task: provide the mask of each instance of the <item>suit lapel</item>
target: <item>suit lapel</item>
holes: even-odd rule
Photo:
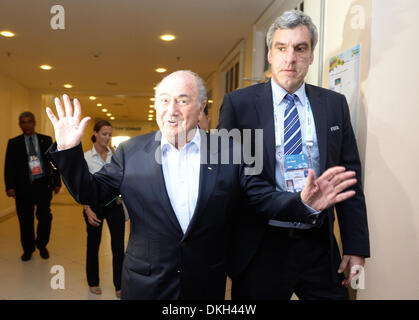
[[[26,146],[24,135],[22,135],[24,134],[20,135],[18,141],[18,145],[19,151],[25,154],[26,155],[27,155],[27,151]]]
[[[27,170],[27,177],[29,174],[28,159],[28,155],[25,140],[23,133],[21,136],[20,134],[18,141],[17,148],[15,152],[19,152],[19,156],[17,157],[21,158],[24,163],[26,163],[25,170]]]
[[[200,169],[199,188],[197,201],[194,213],[183,238],[183,239],[187,238],[191,231],[194,227],[199,219],[199,217],[202,213],[216,185],[217,177],[219,170],[219,165],[215,165],[210,163],[210,159],[216,159],[218,156],[218,148],[211,148],[210,141],[210,135],[205,133],[203,130],[200,130],[201,138],[201,162]]]
[[[161,149],[160,145],[161,137],[161,131],[159,131],[150,137],[150,142],[146,145],[144,149],[146,157],[142,163],[150,173],[153,178],[153,183],[150,183],[151,193],[152,194],[160,198],[160,202],[164,209],[164,214],[166,214],[169,220],[177,232],[183,233],[183,232],[171,204],[167,191],[166,187],[162,168]]]
[[[43,155],[49,146],[47,146],[45,145],[46,141],[45,142],[45,137],[39,134],[37,134],[38,142],[41,154]]]
[[[315,124],[318,143],[320,162],[320,173],[324,172],[326,168],[327,142],[327,118],[326,107],[327,99],[322,98],[321,95],[320,90],[316,90],[316,87],[306,84],[306,91],[311,107],[313,114]]]
[[[273,103],[271,82],[269,81],[264,84],[261,89],[256,96],[255,106],[259,119],[260,128],[264,129],[263,134],[264,147],[263,145],[264,153],[264,168],[266,172],[269,177],[275,177],[275,137],[274,124]]]

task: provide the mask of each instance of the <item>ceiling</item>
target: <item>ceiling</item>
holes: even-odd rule
[[[119,120],[146,120],[154,86],[165,76],[154,71],[157,67],[167,68],[166,74],[179,69],[189,69],[195,71],[204,79],[208,78],[235,45],[248,34],[252,25],[274,0],[76,0],[66,1],[0,0],[0,30],[11,30],[17,35],[12,38],[0,37],[0,73],[13,79],[29,89],[38,89],[42,92],[57,94],[67,93],[81,99],[84,113],[94,117],[103,115],[95,103],[101,103]],[[65,10],[65,30],[53,30],[49,24],[54,15],[50,13],[51,6],[61,4]],[[163,42],[158,36],[167,33],[173,34],[178,38],[171,42]],[[38,67],[43,64],[53,65],[52,71],[43,71]],[[64,83],[72,83],[73,89],[63,89]],[[92,95],[98,97],[94,102],[87,99]]]

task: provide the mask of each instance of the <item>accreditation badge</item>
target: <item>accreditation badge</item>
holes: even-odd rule
[[[300,192],[304,188],[306,180],[308,176],[308,169],[309,167],[307,157],[305,154],[298,154],[296,155],[285,155],[284,158],[285,171],[284,175],[287,191],[292,192]]]
[[[42,170],[41,164],[39,159],[38,156],[34,155],[30,156],[29,157],[29,165],[31,172],[32,175],[35,176],[43,173]]]

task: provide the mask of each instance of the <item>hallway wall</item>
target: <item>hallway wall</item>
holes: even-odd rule
[[[416,0],[393,1],[389,0],[372,0],[371,55],[367,86],[365,90],[366,123],[365,182],[373,258],[368,262],[366,270],[366,289],[359,292],[359,299],[419,299],[419,277],[418,273],[419,261],[419,209],[417,205],[419,173],[416,167],[419,156],[419,141],[417,132],[419,115],[417,104],[417,96],[419,67],[416,59],[419,46],[417,42],[419,6]]]
[[[419,299],[419,278],[417,271],[419,264],[419,209],[414,205],[417,197],[419,175],[415,167],[419,153],[419,148],[416,119],[419,119],[419,113],[416,103],[418,64],[414,61],[418,47],[416,40],[419,24],[417,17],[419,13],[419,7],[416,0],[393,1],[389,0],[327,0],[325,16],[325,46],[323,87],[328,87],[328,59],[333,56],[350,48],[357,44],[361,44],[361,65],[357,138],[363,169],[363,182],[367,205],[372,257],[367,260],[365,271],[365,289],[358,290],[357,299]]]
[[[2,180],[0,184],[0,218],[5,215],[9,214],[14,211],[14,199],[6,196],[6,193],[4,181],[4,163],[8,140],[9,139],[22,133],[20,128],[18,125],[18,118],[21,112],[25,111],[30,109],[30,100],[31,98],[30,91],[12,79],[0,74],[0,110],[1,114],[0,121],[0,153],[1,157],[0,162],[0,167]],[[31,110],[35,115],[37,117],[36,111]]]

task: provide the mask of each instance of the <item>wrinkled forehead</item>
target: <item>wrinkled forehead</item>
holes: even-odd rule
[[[280,29],[280,28],[275,31],[272,43],[273,47],[277,45],[287,45],[296,46],[304,44],[311,47],[311,36],[308,28],[304,25],[300,25],[296,27],[291,29]]]
[[[184,73],[176,73],[171,75],[170,75],[163,80],[158,87],[156,92],[156,96],[168,95],[173,97],[186,96],[193,98],[198,96],[198,92],[197,83],[196,79],[192,76],[188,74]]]

